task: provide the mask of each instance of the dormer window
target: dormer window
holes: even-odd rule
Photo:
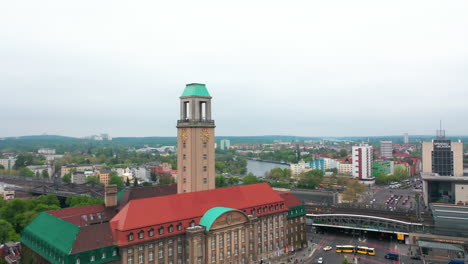
[[[134,236],[133,233],[130,233],[128,236],[128,241],[133,241],[134,240]]]
[[[144,237],[144,232],[142,231],[141,230],[138,234],[139,239],[143,239]]]
[[[170,225],[168,228],[168,232],[171,233],[173,232],[173,225]]]
[[[163,235],[164,233],[164,228],[162,227],[160,228],[159,229],[159,235]]]
[[[148,235],[149,237],[153,237],[154,235],[154,229],[150,229],[148,232]]]
[[[182,230],[182,225],[180,222],[177,226],[177,230],[180,231]]]
[[[195,222],[192,220],[190,223],[190,227],[194,227],[195,226]]]
[[[275,208],[277,211],[279,209],[278,205],[276,205]]]
[[[258,214],[261,214],[261,208],[258,208],[257,211]]]

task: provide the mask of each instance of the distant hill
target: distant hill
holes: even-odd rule
[[[104,147],[128,148],[129,147],[140,148],[146,145],[153,146],[172,145],[176,145],[177,141],[177,137],[117,137],[110,141],[98,141],[87,139],[70,137],[55,135],[34,135],[30,136],[12,137],[3,138],[0,142],[0,151],[5,152],[13,151],[22,152],[34,152],[41,148],[54,148],[59,153],[75,151],[82,151]],[[302,142],[308,140],[353,141],[355,142],[368,141],[374,144],[378,144],[380,140],[390,140],[396,143],[403,143],[403,136],[384,136],[362,137],[307,137],[276,135],[267,135],[263,136],[219,136],[215,138],[218,143],[222,139],[229,139],[232,144],[267,144],[272,143],[276,140],[280,140],[286,142]],[[415,143],[432,140],[435,136],[425,135],[410,135],[410,142]],[[461,139],[464,143],[468,142],[468,136],[448,136],[447,138],[455,141]]]

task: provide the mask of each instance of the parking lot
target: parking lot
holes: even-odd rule
[[[416,193],[420,193],[420,191],[416,191],[412,188],[408,189],[391,189],[387,187],[375,187],[370,189],[363,198],[363,202],[370,207],[382,209],[386,209],[390,211],[397,210],[415,210],[417,205],[416,203],[415,196]]]
[[[318,263],[318,258],[323,257],[323,263],[341,264],[344,256],[348,259],[349,263],[368,264],[387,264],[391,263],[412,264],[424,263],[420,260],[411,259],[409,252],[409,248],[407,245],[398,243],[396,241],[380,240],[375,236],[369,235],[361,235],[363,236],[349,234],[345,234],[336,230],[335,232],[313,233],[308,234],[308,236],[316,247],[313,257],[306,263]],[[336,253],[335,248],[336,245],[346,245],[363,246],[375,248],[376,255],[372,256],[360,254],[346,253]],[[389,260],[384,257],[388,253],[395,253],[400,255],[400,261]],[[331,246],[333,248],[327,252],[322,249],[327,246]]]

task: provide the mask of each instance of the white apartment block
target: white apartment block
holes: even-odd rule
[[[393,157],[393,146],[392,141],[380,141],[380,152],[381,152],[380,156],[384,158],[388,158],[389,159]]]
[[[367,144],[360,144],[362,145],[352,147],[352,174],[353,178],[357,178],[362,181],[373,180],[372,174],[373,152],[373,148]]]
[[[342,163],[338,162],[337,170],[339,174],[348,175],[352,175],[353,164],[349,163]]]
[[[10,158],[6,159],[0,159],[0,165],[2,165],[6,170],[10,170],[13,169],[14,164],[15,166],[16,159]]]
[[[325,164],[324,167],[325,165],[325,170],[337,168],[339,172],[338,166],[340,163],[340,162],[334,159],[328,158],[323,158]]]
[[[302,160],[295,164],[291,163],[290,165],[291,175],[293,178],[297,178],[301,173],[311,170],[310,165],[310,164],[305,162]]]

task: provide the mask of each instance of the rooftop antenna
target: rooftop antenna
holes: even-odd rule
[[[442,130],[442,120],[440,120],[440,128],[441,129],[437,130],[437,139],[444,139],[445,137],[445,130]]]

